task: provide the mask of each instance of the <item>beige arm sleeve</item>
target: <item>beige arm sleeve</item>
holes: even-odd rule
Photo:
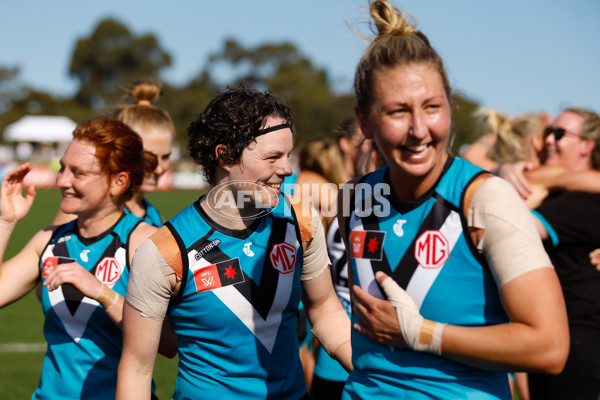
[[[544,249],[532,214],[509,183],[499,177],[493,177],[486,180],[477,191],[474,196],[467,217],[469,227],[483,229],[484,233],[478,247],[484,254],[499,288],[513,279],[528,272],[539,268],[552,267],[551,261]]]
[[[150,317],[158,321],[163,321],[173,292],[171,285],[166,276],[174,273],[172,269],[167,263],[152,240],[147,240],[139,246],[133,258],[125,300],[125,302],[134,308],[142,312],[142,315]]]
[[[305,280],[312,279],[327,269],[327,268],[331,263],[327,251],[323,225],[317,212],[313,210],[310,226],[313,232],[312,239],[303,242],[304,258],[303,270],[302,271],[301,280]]]

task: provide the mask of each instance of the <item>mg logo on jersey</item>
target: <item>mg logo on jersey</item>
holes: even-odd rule
[[[296,248],[288,243],[283,243],[274,245],[271,251],[270,256],[271,261],[272,265],[275,269],[281,273],[286,274],[294,271],[296,260]]]
[[[415,258],[423,268],[435,269],[440,267],[449,259],[449,244],[445,236],[439,230],[426,230],[417,240],[415,250]]]
[[[95,274],[96,278],[102,282],[107,285],[113,285],[121,278],[122,268],[114,257],[104,257],[97,265]]]

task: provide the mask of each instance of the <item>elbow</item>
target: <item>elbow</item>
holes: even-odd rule
[[[569,337],[568,332],[564,337],[556,338],[539,359],[539,364],[535,367],[539,372],[556,375],[562,372],[567,360],[569,352]]]
[[[550,355],[548,355],[545,367],[543,372],[554,375],[556,375],[562,372],[566,363],[568,357],[569,351],[569,346],[567,345],[559,349],[553,350]]]

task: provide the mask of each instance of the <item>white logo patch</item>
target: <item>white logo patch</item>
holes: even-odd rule
[[[393,230],[396,235],[400,237],[402,237],[404,234],[403,225],[408,221],[406,220],[398,219],[394,225],[393,226]]]
[[[252,257],[254,256],[254,253],[250,247],[252,244],[252,242],[250,242],[244,244],[243,251],[247,256]]]
[[[80,254],[80,258],[82,261],[87,263],[89,261],[88,254],[91,251],[88,249],[84,249]]]

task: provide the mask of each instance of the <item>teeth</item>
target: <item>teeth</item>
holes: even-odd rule
[[[408,146],[406,147],[409,151],[414,152],[420,152],[424,151],[427,147],[427,145],[425,144],[417,146]]]
[[[274,189],[280,189],[281,185],[282,184],[268,184],[266,185]]]

